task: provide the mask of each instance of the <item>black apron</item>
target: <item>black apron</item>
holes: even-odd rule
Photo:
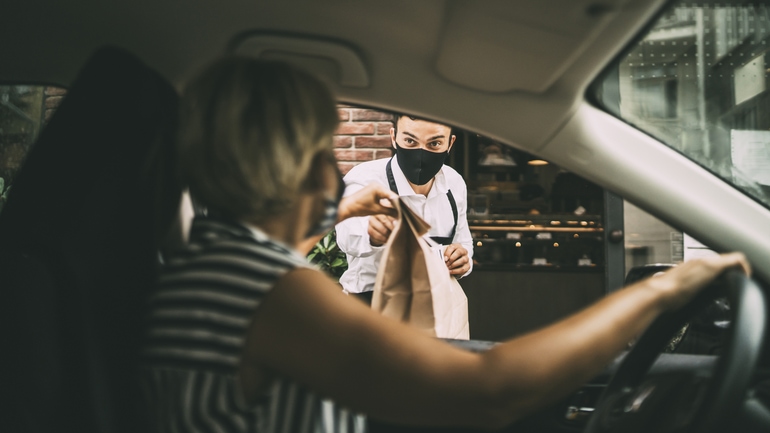
[[[436,236],[431,236],[430,239],[441,245],[450,245],[452,242],[455,236],[458,219],[458,214],[456,202],[450,189],[446,194],[453,212],[454,224],[450,235],[446,237]],[[395,193],[398,194],[397,186],[393,174],[391,166],[392,158],[390,159],[386,166],[386,172],[390,189]]]

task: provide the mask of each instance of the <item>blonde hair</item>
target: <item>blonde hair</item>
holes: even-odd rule
[[[193,197],[212,212],[235,218],[259,222],[268,216],[287,211],[294,204],[308,177],[314,160],[321,153],[333,152],[333,135],[339,120],[334,99],[325,85],[310,74],[283,63],[236,57],[229,57],[214,63],[190,84],[182,96],[178,147],[181,181],[188,185]]]

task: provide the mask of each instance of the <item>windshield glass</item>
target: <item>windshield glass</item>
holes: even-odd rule
[[[609,68],[594,88],[599,103],[608,111],[660,140],[711,171],[766,206],[770,208],[770,97],[768,75],[770,64],[770,5],[759,1],[678,1],[672,3],[658,18],[654,25]]]

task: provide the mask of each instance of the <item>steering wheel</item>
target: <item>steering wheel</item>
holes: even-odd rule
[[[700,292],[693,301],[680,310],[662,315],[650,326],[623,360],[604,391],[586,428],[585,433],[681,432],[686,431],[705,433],[735,431],[725,426],[748,404],[747,391],[760,354],[766,322],[766,306],[764,294],[756,283],[740,271],[730,270]],[[730,303],[731,325],[722,351],[712,369],[694,368],[687,371],[672,371],[656,375],[650,373],[651,367],[671,337],[689,319],[707,304],[720,297],[727,297]]]

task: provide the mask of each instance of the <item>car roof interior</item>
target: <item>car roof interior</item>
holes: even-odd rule
[[[718,250],[740,250],[746,252],[764,278],[770,278],[770,257],[763,250],[770,242],[770,232],[762,233],[752,229],[765,221],[766,208],[741,195],[685,157],[595,107],[586,96],[591,83],[614,57],[620,55],[667,2],[660,0],[489,0],[482,2],[460,0],[390,1],[234,0],[226,3],[197,0],[185,2],[139,0],[58,2],[32,0],[17,3],[0,17],[4,41],[23,41],[0,45],[0,82],[69,85],[86,59],[99,47],[113,44],[132,52],[180,89],[187,78],[204,64],[228,52],[297,62],[325,78],[341,101],[416,114],[474,131],[551,161],[605,187]],[[710,194],[692,194],[692,185],[698,185]],[[691,222],[690,215],[699,215],[698,225]],[[671,172],[677,172],[677,182],[670,182]]]
[[[531,149],[545,142],[566,119],[601,66],[609,60],[607,54],[623,47],[663,2],[659,1],[530,0],[469,2],[465,1],[274,1],[238,0],[224,4],[198,0],[181,6],[178,2],[136,1],[104,2],[93,0],[55,4],[33,0],[15,5],[18,16],[35,16],[34,20],[3,19],[4,33],[24,38],[24,44],[5,44],[0,50],[3,58],[21,59],[24,52],[36,53],[25,62],[5,62],[0,71],[0,80],[15,82],[22,80],[68,85],[90,54],[101,45],[113,44],[130,50],[177,85],[203,64],[230,50],[298,61],[328,76],[339,97],[347,102],[376,103],[382,108],[406,108],[460,126],[488,127],[489,134]],[[486,109],[475,118],[452,102],[460,99]],[[403,68],[409,68],[408,80],[388,78],[404,76]],[[319,56],[321,42],[326,43],[326,54]],[[536,122],[537,128],[521,128]]]

